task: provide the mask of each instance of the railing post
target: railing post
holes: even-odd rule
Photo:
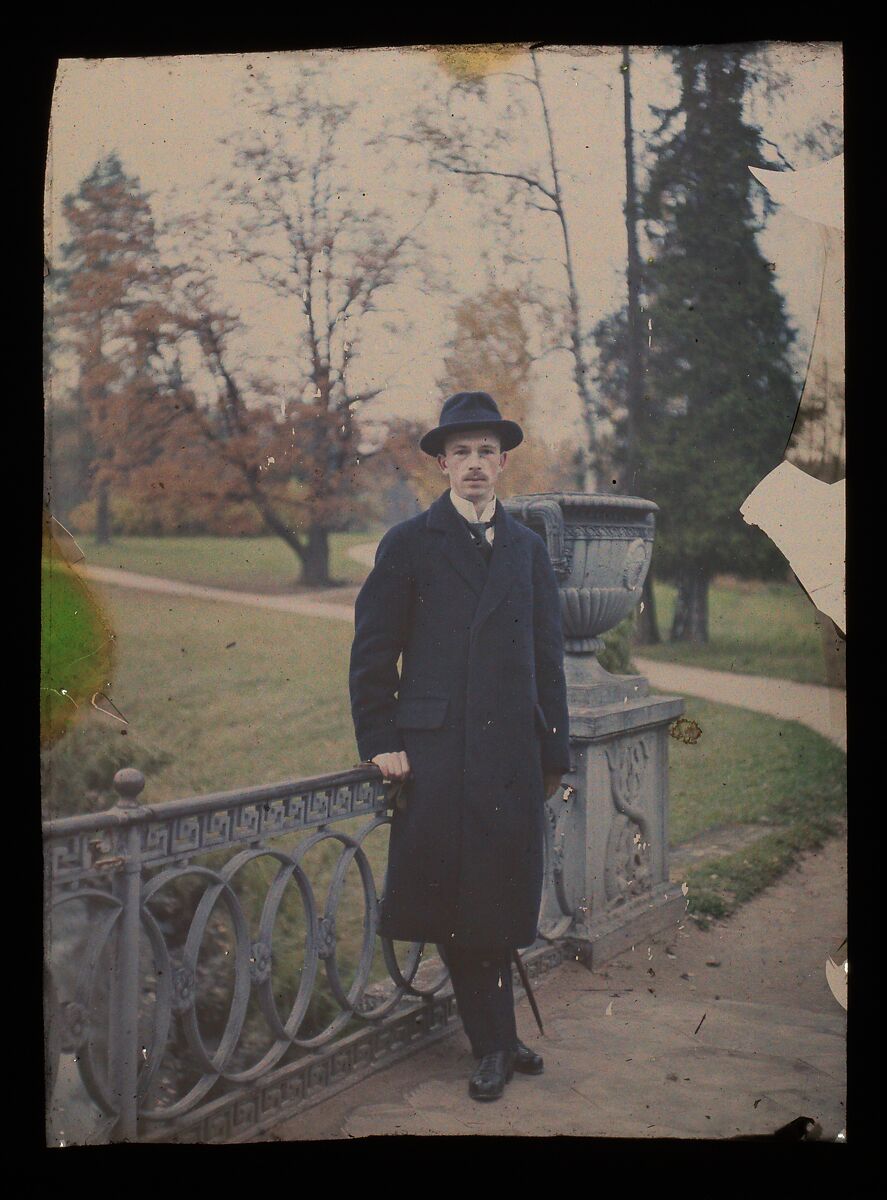
[[[135,1141],[138,1130],[138,1104],[137,1085],[139,1061],[138,1020],[141,878],[140,830],[136,824],[125,828],[123,838],[123,867],[113,880],[113,890],[122,907],[118,926],[115,957],[111,969],[109,1044],[109,1079],[111,1092],[117,1098],[118,1116],[111,1136],[113,1141]],[[146,784],[142,773],[130,767],[116,773],[113,783],[119,797],[112,811],[130,811],[139,805],[138,797]]]

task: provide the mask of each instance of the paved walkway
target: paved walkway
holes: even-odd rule
[[[525,998],[517,1003],[518,1029],[524,1041],[546,1057],[542,1077],[515,1076],[498,1102],[480,1105],[467,1097],[467,1078],[474,1064],[462,1030],[280,1125],[256,1141],[324,1140],[395,1134],[724,1138],[771,1132],[800,1116],[813,1117],[828,1140],[844,1129],[846,1013],[829,990],[824,965],[846,934],[846,842],[838,837],[803,858],[789,873],[730,918],[702,931],[689,921],[670,935],[639,944],[596,972],[568,962],[536,986],[546,1036],[539,1035]]]

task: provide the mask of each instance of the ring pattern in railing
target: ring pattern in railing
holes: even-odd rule
[[[50,933],[67,907],[81,905],[79,952],[59,948],[50,956],[59,1048],[75,1056],[81,1082],[114,1138],[171,1138],[196,1124],[228,1094],[236,1105],[297,1057],[335,1053],[339,1040],[356,1029],[381,1026],[410,1001],[425,1012],[448,980],[443,964],[422,961],[423,945],[412,943],[399,960],[391,941],[380,938],[388,981],[370,983],[376,953],[378,894],[365,842],[388,823],[384,785],[376,769],[364,767],[336,775],[147,806],[136,801],[144,781],[136,772],[119,772],[120,802],[110,811],[45,824],[50,892]],[[201,962],[221,907],[233,937],[224,953],[233,975],[220,1030],[208,1037],[201,1015]],[[305,936],[295,995],[282,1011],[273,976],[280,949],[274,935],[283,912],[291,916],[297,904]],[[342,976],[337,928],[349,868],[357,871],[363,906],[361,937],[350,984]],[[559,869],[560,821],[547,826],[550,892],[541,931],[558,937],[570,923]],[[311,852],[329,845],[339,849],[324,896],[319,898],[304,861]],[[258,914],[244,908],[241,880],[256,864],[270,864],[271,875]],[[304,1029],[322,976],[332,1015],[320,1028]],[[167,1069],[172,1045],[191,1066],[186,1078]],[[333,826],[362,816],[369,819],[355,832]],[[183,925],[181,905],[185,893],[193,897],[193,910]],[[179,912],[179,929],[171,931],[164,913]],[[234,851],[223,863],[212,861],[228,850]],[[443,1033],[439,1010],[433,1028]],[[450,1002],[444,1022],[456,1011]]]

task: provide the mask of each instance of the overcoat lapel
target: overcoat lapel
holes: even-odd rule
[[[494,531],[493,552],[489,563],[485,585],[471,625],[471,636],[474,637],[482,624],[504,598],[515,581],[517,573],[516,562],[519,553],[514,530],[515,523],[497,497],[494,521]]]
[[[479,602],[471,624],[471,635],[474,636],[481,625],[503,599],[516,579],[516,558],[519,553],[514,532],[514,522],[497,498],[494,519],[494,533],[493,552],[488,566],[471,539],[446,490],[429,508],[428,526],[443,533],[441,552],[478,595]]]
[[[444,535],[441,542],[441,553],[464,579],[480,598],[488,579],[489,571],[452,502],[447,490],[429,508],[428,528],[436,529]]]

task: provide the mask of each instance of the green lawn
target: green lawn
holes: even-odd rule
[[[670,742],[670,842],[673,847],[712,830],[759,823],[769,831],[743,851],[698,863],[687,875],[691,913],[700,916],[724,916],[778,877],[801,851],[818,845],[840,826],[846,803],[845,754],[805,726],[688,696],[684,716],[697,722],[703,732],[697,742],[691,745],[672,738]]]
[[[204,585],[264,593],[292,592],[301,569],[295,554],[277,537],[226,538],[206,536],[180,537],[120,537],[101,547],[91,535],[83,535],[76,538],[89,563]],[[343,533],[330,535],[330,574],[334,580],[358,584],[366,575],[368,568],[346,556],[349,546],[378,540],[379,533]]]
[[[353,765],[358,760],[348,704],[348,664],[352,630],[348,622],[313,618],[180,597],[167,597],[95,584],[111,616],[117,636],[117,660],[110,696],[128,721],[124,743],[129,753],[169,757],[168,764],[151,774],[144,797],[147,802],[295,777],[314,775]],[[111,725],[92,711],[71,736],[83,739]]]
[[[755,674],[821,684],[826,682],[824,656],[815,607],[797,583],[722,580],[711,585],[709,605],[709,644],[700,646],[663,641],[661,645],[634,647],[634,654],[642,657],[746,674]],[[674,611],[675,588],[658,581],[654,586],[659,632],[667,640]]]

